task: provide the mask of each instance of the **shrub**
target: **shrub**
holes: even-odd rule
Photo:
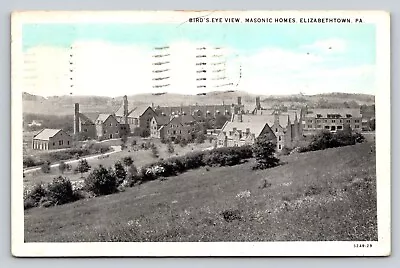
[[[84,173],[89,171],[91,167],[88,163],[86,159],[81,159],[78,163],[78,164],[75,170],[80,173]]]
[[[135,147],[137,144],[137,140],[135,139],[133,139],[131,143],[131,147]]]
[[[217,148],[209,151],[205,154],[204,159],[204,163],[209,166],[230,166],[238,164],[244,159],[252,158],[252,151],[250,146],[246,145],[247,146],[235,147],[229,147]]]
[[[274,156],[275,150],[275,144],[271,143],[267,137],[265,136],[261,136],[257,138],[255,143],[253,147],[253,153],[256,159],[256,165],[252,168],[257,169],[264,169],[273,167],[278,165],[279,161],[279,159]]]
[[[362,134],[358,133],[357,132],[353,133],[350,128],[345,128],[347,129],[340,131],[335,132],[337,133],[332,133],[328,131],[323,131],[313,136],[311,143],[307,146],[301,147],[299,151],[302,152],[310,151],[323,150],[328,148],[332,148],[350,145],[355,145],[353,144],[364,142],[365,138]]]
[[[39,183],[38,183],[28,192],[24,200],[24,208],[27,209],[33,207],[35,207],[39,205],[41,199],[47,195],[47,192],[45,188]]]
[[[178,136],[174,139],[174,143],[177,144],[179,144],[181,142],[181,138],[182,137]]]
[[[284,146],[281,151],[280,154],[283,155],[289,155],[291,153],[292,149],[288,148],[289,147]]]
[[[41,166],[41,171],[44,173],[50,173],[51,170],[50,163],[51,162],[48,161],[44,162]]]
[[[188,143],[188,141],[184,138],[182,138],[179,143],[179,144],[181,147],[185,147]]]
[[[114,166],[115,170],[115,175],[117,180],[117,184],[119,185],[126,179],[126,175],[127,175],[125,170],[121,162],[117,161]]]
[[[70,180],[61,176],[54,178],[52,182],[48,184],[47,189],[48,196],[49,200],[53,202],[54,203],[52,204],[59,205],[67,203],[74,201],[74,195],[72,187]]]
[[[205,133],[199,132],[196,134],[196,137],[195,142],[199,144],[204,143],[206,139],[205,135],[203,134]]]
[[[170,152],[170,154],[174,153],[175,149],[174,151],[174,147],[172,143],[168,143],[167,148],[169,154]]]
[[[111,169],[108,170],[104,167],[100,165],[99,167],[94,169],[84,180],[85,186],[86,189],[91,192],[97,196],[111,194],[111,193],[115,193],[117,190],[117,179],[114,173]]]
[[[140,179],[139,176],[137,168],[132,164],[131,164],[128,169],[126,179],[126,185],[127,187],[131,187],[135,185],[139,180]]]
[[[23,162],[23,166],[26,167],[31,167],[43,164],[42,162],[36,162],[34,158],[27,156],[29,157],[24,157]]]
[[[203,160],[204,156],[204,152],[191,152],[181,157],[181,161],[185,170],[198,168],[205,165]]]
[[[154,158],[158,158],[159,156],[159,152],[156,146],[153,146],[152,149],[152,155]]]
[[[123,158],[123,162],[126,167],[128,167],[132,165],[134,161],[133,160],[130,156],[125,157]]]

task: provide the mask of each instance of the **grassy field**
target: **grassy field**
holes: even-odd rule
[[[25,211],[25,242],[45,241],[43,242],[91,241],[282,241],[377,240],[375,149],[371,142],[357,145],[281,157],[285,164],[272,169],[251,171],[252,161],[234,167],[204,168],[187,172],[163,181],[153,181],[128,189],[123,193],[83,200],[57,207],[43,208],[35,208]]]
[[[109,167],[114,165],[116,161],[121,160],[125,157],[130,156],[134,161],[135,166],[138,167],[156,161],[157,159],[153,157],[151,150],[145,150],[135,151],[128,149],[122,150],[124,151],[114,153],[105,158],[99,158],[89,159],[88,162],[91,167],[96,167],[100,164],[106,167]],[[77,165],[79,163],[73,163],[71,171],[66,171],[62,175],[57,166],[52,168],[50,173],[44,173],[40,170],[25,174],[24,182],[24,186],[31,186],[39,182],[46,183],[51,182],[56,177],[60,175],[67,176],[71,181],[82,180],[82,175],[85,176],[88,174],[74,174],[73,170]],[[202,144],[189,144],[183,148],[179,145],[174,145],[174,153],[168,153],[166,144],[162,144],[159,140],[147,140],[153,142],[157,146],[159,153],[159,158],[163,158],[165,159],[172,156],[182,155],[192,151],[201,150],[212,147],[212,144],[208,141]],[[120,144],[119,139],[118,141],[110,141],[108,145],[115,145]],[[137,141],[140,143],[144,141]]]

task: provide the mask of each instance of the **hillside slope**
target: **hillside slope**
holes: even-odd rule
[[[25,242],[52,241],[62,242],[71,241],[265,241],[326,241],[377,240],[376,180],[375,161],[375,150],[372,142],[357,145],[287,156],[282,159],[286,164],[271,169],[260,171],[253,171],[251,162],[232,167],[201,169],[190,171],[164,181],[154,181],[129,189],[122,193],[80,201],[58,207],[44,208],[34,208],[25,212]]]
[[[24,113],[44,114],[61,115],[73,113],[73,104],[79,101],[82,112],[94,112],[103,113],[116,111],[122,103],[122,96],[116,98],[92,96],[55,96],[46,98],[25,93],[23,93],[23,105]],[[203,95],[187,95],[168,93],[163,92],[152,94],[146,94],[128,95],[128,101],[133,105],[139,105],[143,104],[150,105],[151,103],[162,106],[172,106],[201,104],[215,105],[237,103],[237,97],[242,97],[242,103],[248,105],[255,105],[255,95],[240,91],[218,91],[206,93]],[[351,106],[365,104],[369,105],[374,104],[374,96],[361,94],[331,93],[332,94],[314,95],[299,95],[277,96],[260,96],[263,107],[270,107],[281,104],[288,105],[312,106],[317,105],[327,105],[327,104],[343,106],[345,102]]]

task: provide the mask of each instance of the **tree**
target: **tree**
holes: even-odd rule
[[[134,186],[135,183],[139,180],[139,176],[138,171],[135,165],[131,164],[133,165],[130,165],[127,172],[127,176],[128,186],[130,187]]]
[[[69,164],[67,164],[63,161],[62,160],[59,164],[59,169],[62,174],[66,171],[64,170],[69,170],[71,168]]]
[[[127,144],[126,146],[127,140],[127,136],[128,135],[124,134],[122,135],[120,141],[121,139],[121,150],[123,150],[127,148]]]
[[[154,158],[158,158],[159,156],[158,150],[156,146],[152,146],[151,149],[151,153],[152,153]]]
[[[51,162],[47,161],[43,163],[41,167],[42,172],[45,173],[50,173],[51,170],[50,163]]]
[[[375,119],[372,119],[368,121],[368,124],[371,131],[375,131]]]
[[[170,141],[167,146],[168,153],[172,154],[173,152],[174,154],[174,147],[172,143]]]
[[[256,165],[252,168],[257,169],[264,169],[273,167],[278,165],[279,163],[279,159],[274,156],[276,145],[271,142],[268,138],[267,136],[263,135],[256,139],[255,143],[253,147],[253,153],[256,159]]]
[[[201,144],[202,142],[203,144],[206,138],[203,132],[198,132],[196,135],[196,140],[195,138],[196,143]]]
[[[132,165],[134,161],[133,160],[130,156],[125,157],[123,158],[123,162],[126,167],[128,167]]]
[[[217,115],[215,121],[215,128],[219,129],[222,128],[222,127],[228,119],[228,117],[224,115]]]
[[[184,138],[182,138],[179,143],[181,147],[185,147],[187,144],[188,143],[186,139]]]
[[[76,171],[82,174],[83,173],[84,173],[90,170],[91,166],[88,163],[86,159],[83,159],[79,160],[78,164],[75,170]]]
[[[127,175],[125,170],[121,162],[119,161],[117,161],[114,165],[115,170],[115,174],[117,181],[118,186],[120,184],[126,179],[126,175]]]

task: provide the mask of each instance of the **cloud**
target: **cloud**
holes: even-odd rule
[[[343,53],[345,52],[347,48],[347,44],[345,40],[337,38],[333,38],[329,39],[319,40],[311,44],[301,47],[305,50],[309,50],[310,52],[325,53],[330,53],[328,54],[337,53]]]

